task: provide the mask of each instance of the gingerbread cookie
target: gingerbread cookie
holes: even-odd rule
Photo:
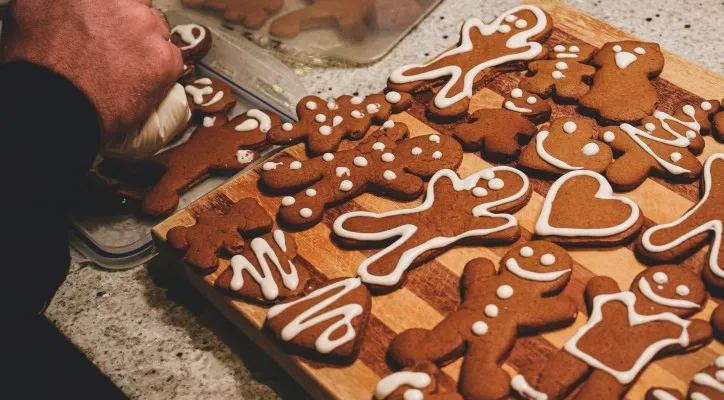
[[[407,109],[411,104],[411,95],[404,93],[390,92],[386,94],[377,94],[364,98],[356,96],[342,96],[332,102],[327,102],[316,96],[309,96],[302,99],[297,106],[298,123],[287,123],[271,129],[268,134],[268,141],[273,144],[288,145],[305,140],[307,144],[307,149],[310,154],[317,155],[336,151],[343,139],[358,140],[364,136],[372,124],[382,124],[394,113],[399,113]]]
[[[206,211],[197,218],[195,224],[189,227],[180,226],[172,228],[167,234],[168,243],[175,249],[185,251],[184,261],[204,273],[213,273],[219,265],[219,255],[222,251],[229,255],[241,254],[245,244],[242,235],[251,236],[261,235],[270,231],[273,223],[272,219],[255,199],[249,198],[244,198],[232,205],[228,212],[222,214],[215,210]]]
[[[685,400],[684,396],[678,391],[674,389],[665,388],[659,387],[651,387],[646,393],[645,400]]]
[[[535,94],[519,88],[514,88],[505,98],[502,105],[502,108],[519,113],[528,120],[537,125],[549,120],[551,115],[552,109],[550,103],[544,100],[539,96]]]
[[[462,180],[453,170],[441,170],[434,175],[428,184],[426,198],[420,206],[381,213],[363,211],[344,214],[335,221],[333,231],[339,237],[356,244],[369,242],[386,245],[386,248],[363,261],[358,270],[358,274],[373,291],[382,292],[391,291],[403,285],[408,270],[421,264],[460,242],[468,244],[494,244],[514,242],[521,235],[516,217],[507,213],[517,211],[526,205],[532,193],[528,178],[515,168],[500,166],[479,171]]]
[[[687,396],[683,396],[681,392],[673,389],[659,387],[655,387],[648,390],[646,394],[646,400],[682,400],[686,399],[697,400],[724,400],[724,369],[724,356],[719,356],[714,363],[695,375],[691,381]]]
[[[693,104],[694,112],[693,118],[700,126],[700,131],[701,135],[708,135],[712,132],[715,116],[721,108],[721,102],[717,100],[707,100],[700,103],[699,105]],[[688,120],[693,117],[690,114],[690,109],[684,107],[680,107],[674,114],[675,117],[681,120]],[[703,151],[703,146],[701,148]]]
[[[578,170],[566,174],[553,183],[546,196],[541,213],[536,223],[535,234],[555,242],[571,245],[616,245],[628,242],[638,234],[644,222],[644,216],[637,204],[628,198],[614,195],[611,187],[602,175],[589,170]]]
[[[430,362],[424,362],[391,374],[380,380],[375,389],[374,398],[377,400],[406,400],[417,399],[440,400],[463,400],[462,396],[457,393],[456,382],[442,371],[434,364]]]
[[[462,302],[457,311],[450,314],[432,330],[415,328],[400,333],[391,343],[388,354],[391,359],[402,365],[412,365],[425,361],[446,364],[461,356],[465,356],[460,377],[460,391],[465,399],[500,399],[508,394],[510,387],[510,376],[502,368],[503,363],[515,344],[520,330],[541,331],[574,323],[578,312],[576,301],[560,293],[567,285],[572,275],[573,261],[565,250],[554,244],[543,241],[535,241],[513,247],[503,258],[498,273],[492,261],[481,258],[472,260],[466,265],[461,282]]]
[[[720,304],[715,310],[712,314],[711,319],[711,323],[716,337],[720,342],[724,342],[724,305]]]
[[[389,78],[388,85],[390,89],[405,92],[418,93],[430,90],[444,83],[442,87],[433,97],[428,106],[429,113],[434,117],[447,120],[459,118],[467,113],[475,85],[479,83],[485,83],[493,78],[498,71],[524,69],[527,62],[545,55],[545,50],[539,42],[548,37],[552,30],[552,18],[535,5],[521,5],[506,12],[489,25],[476,18],[468,19],[462,27],[461,38],[458,47],[444,53],[428,64],[422,65],[406,65],[394,71]]]
[[[187,94],[189,104],[193,112],[209,115],[229,111],[236,105],[236,98],[232,95],[230,87],[227,83],[218,78],[206,78],[196,78],[190,79],[185,85],[185,90]]]
[[[724,142],[724,110],[715,114],[713,118],[713,126],[712,131],[716,139],[721,142]],[[721,107],[724,108],[724,106]]]
[[[284,0],[181,0],[185,7],[194,8],[205,8],[223,13],[223,18],[230,23],[240,23],[247,28],[252,29],[257,29],[261,27],[269,17],[280,10],[284,4]]]
[[[621,399],[644,368],[655,358],[661,358],[672,353],[690,350],[706,345],[712,338],[712,329],[707,321],[688,318],[700,311],[707,299],[705,287],[695,274],[686,268],[672,265],[646,269],[634,278],[629,291],[620,291],[617,282],[608,277],[600,276],[593,277],[586,286],[585,297],[590,310],[588,322],[580,328],[558,353],[551,358],[537,377],[528,381],[521,374],[515,377],[526,392],[528,398],[555,400],[563,398],[582,382],[575,399]]]
[[[309,0],[312,4],[304,8],[293,11],[278,18],[273,22],[270,28],[270,34],[282,38],[293,38],[303,31],[318,28],[336,28],[346,37],[355,41],[361,41],[367,36],[368,28],[366,21],[372,19],[375,14],[375,1],[371,0]]]
[[[266,327],[279,340],[290,345],[293,351],[312,358],[322,358],[340,362],[351,363],[357,358],[370,316],[371,308],[371,295],[359,278],[343,278],[327,282],[304,297],[288,300],[269,309],[265,323]]]
[[[269,161],[262,166],[261,178],[266,187],[275,192],[299,191],[299,195],[284,197],[278,216],[278,222],[297,229],[310,227],[318,223],[322,218],[325,207],[347,201],[365,192],[369,192],[401,199],[414,199],[423,192],[423,179],[428,179],[439,170],[459,167],[463,156],[462,149],[455,139],[438,135],[420,136],[408,139],[408,129],[406,125],[389,121],[381,129],[373,133],[353,149],[336,153],[327,153],[323,156],[305,161],[293,161],[286,159]]]
[[[681,109],[689,116],[689,120],[682,120],[660,111],[655,112],[653,117],[644,119],[642,126],[636,127],[625,123],[617,127],[605,127],[602,138],[615,152],[623,155],[613,161],[606,172],[607,178],[617,190],[631,190],[642,184],[648,176],[654,174],[668,179],[681,180],[694,179],[701,173],[702,165],[691,151],[702,151],[704,143],[699,132],[700,126],[693,118],[695,114],[694,107],[687,105]]]
[[[593,79],[591,90],[579,99],[579,104],[588,109],[592,110],[605,121],[636,122],[652,114],[658,101],[658,93],[650,81],[659,75],[664,67],[664,57],[659,45],[654,43],[632,41],[608,42],[594,56],[592,63],[597,69]]]
[[[213,39],[211,32],[206,26],[195,24],[186,24],[184,25],[178,25],[173,28],[171,32],[170,41],[180,49],[185,63],[190,64],[200,61],[207,55],[211,48]]]
[[[638,249],[647,259],[659,262],[672,262],[680,260],[693,253],[706,243],[711,243],[706,267],[702,270],[702,276],[707,283],[718,290],[724,289],[724,252],[722,252],[722,240],[724,219],[724,153],[718,153],[713,155],[706,161],[701,186],[701,200],[676,221],[654,226],[645,231],[638,244]]]
[[[561,175],[574,170],[589,170],[600,173],[604,172],[613,160],[613,154],[610,148],[606,143],[596,140],[594,125],[590,120],[582,118],[567,118],[554,121],[548,128],[539,132],[534,139],[522,152],[517,163],[522,167],[548,175]]]
[[[224,114],[205,118],[203,124],[199,126],[187,142],[154,156],[148,163],[164,171],[160,179],[145,196],[141,204],[141,209],[147,216],[158,217],[168,215],[175,210],[179,202],[179,194],[215,171],[224,171],[237,172],[259,159],[259,153],[255,150],[266,144],[266,132],[273,127],[281,124],[280,118],[272,113],[253,109],[228,121]]]
[[[528,141],[536,133],[537,129],[535,125],[524,117],[522,113],[505,109],[480,109],[472,114],[468,119],[468,123],[459,124],[455,128],[454,136],[461,142],[467,151],[476,151],[482,148],[482,152],[487,158],[505,162],[517,159],[522,147],[521,143]]]
[[[592,57],[597,48],[587,44],[577,44],[568,46],[556,45],[553,49],[554,51],[549,53],[548,60],[542,60],[531,62],[528,66],[529,76],[524,77],[520,83],[520,87],[534,93],[547,97],[552,95],[558,98],[568,100],[576,100],[587,93],[590,89],[590,82],[596,71],[594,67],[586,64]]]

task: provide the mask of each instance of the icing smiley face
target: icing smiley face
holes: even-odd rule
[[[545,241],[532,241],[516,247],[512,248],[508,254],[508,258],[503,260],[501,264],[505,266],[505,273],[511,273],[518,278],[544,284],[531,287],[542,289],[543,294],[555,292],[565,286],[571,277],[572,265],[572,258],[563,248],[553,243]]]
[[[703,282],[688,269],[678,266],[656,266],[648,269],[639,274],[632,282],[631,290],[637,297],[636,309],[643,314],[651,314],[669,312],[685,317],[697,313],[706,301],[707,297]]]
[[[555,45],[549,53],[548,58],[552,60],[572,61],[584,63],[590,60],[597,49],[591,45],[583,43],[573,43],[569,44],[561,44]]]
[[[513,88],[506,96],[501,107],[508,110],[520,113],[527,119],[536,124],[541,123],[549,119],[551,112],[551,104],[540,97],[540,96],[520,88]]]

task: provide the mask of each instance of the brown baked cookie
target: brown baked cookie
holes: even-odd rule
[[[548,56],[549,60],[542,60],[531,62],[528,66],[529,76],[524,77],[520,83],[520,87],[544,97],[553,96],[568,100],[576,100],[589,91],[591,79],[596,72],[594,67],[586,64],[592,57],[597,48],[587,44],[578,44],[567,47],[560,45],[555,46]]]
[[[519,88],[514,88],[505,98],[502,105],[502,108],[519,113],[534,124],[540,124],[550,119],[552,109],[550,103],[544,100],[539,96],[535,94]]]
[[[266,133],[270,128],[281,124],[280,118],[272,113],[254,109],[235,117],[230,122],[224,114],[205,118],[203,123],[186,142],[162,153],[158,154],[148,161],[151,165],[164,171],[160,179],[145,196],[141,204],[141,209],[144,214],[154,217],[166,216],[175,211],[179,201],[179,194],[200,181],[211,173],[218,171],[238,172],[259,158],[259,153],[255,150],[266,145]]]
[[[206,26],[197,24],[176,25],[171,31],[170,41],[180,49],[185,63],[190,64],[202,60],[208,53],[211,48],[213,41],[211,32]]]
[[[401,287],[409,270],[429,260],[449,248],[462,244],[488,245],[514,242],[520,235],[520,229],[516,218],[508,213],[514,212],[525,206],[531,197],[531,187],[527,178],[522,172],[510,167],[500,166],[479,171],[462,180],[453,170],[441,170],[432,177],[428,185],[426,198],[421,205],[382,213],[362,211],[344,214],[335,221],[333,229],[335,235],[346,243],[385,246],[385,249],[367,258],[359,267],[358,274],[372,291],[385,292]]]
[[[659,75],[664,67],[664,58],[659,45],[655,43],[633,41],[609,42],[599,50],[594,57],[592,63],[597,69],[593,79],[591,90],[579,99],[579,104],[588,109],[592,110],[605,121],[635,122],[653,114],[658,101],[658,93],[650,81]]]
[[[610,148],[606,143],[596,140],[596,134],[594,130],[594,125],[590,120],[583,118],[565,118],[554,121],[551,125],[537,134],[534,139],[522,152],[518,160],[518,165],[533,171],[537,171],[547,175],[561,175],[570,171],[583,169],[603,173],[613,160],[613,154]]]
[[[573,399],[621,399],[643,370],[654,358],[659,359],[669,355],[702,347],[712,340],[712,331],[708,321],[689,318],[701,310],[707,299],[707,292],[701,280],[690,270],[676,265],[649,268],[637,275],[628,291],[621,291],[614,279],[598,275],[590,279],[586,287],[585,298],[590,311],[588,322],[579,328],[559,352],[551,358],[536,377],[526,380],[521,374],[512,379],[518,381],[520,390],[530,398],[562,399],[580,384],[582,385]]]
[[[265,324],[266,328],[279,340],[289,345],[290,350],[310,358],[317,358],[344,363],[352,363],[358,356],[370,316],[371,308],[371,294],[358,278],[343,278],[326,282],[306,296],[288,300],[269,309]]]
[[[521,151],[522,143],[530,140],[537,130],[537,126],[527,119],[523,113],[506,109],[480,109],[469,116],[467,123],[460,124],[455,127],[454,135],[462,144],[467,151],[477,151],[481,149],[484,156],[493,160],[507,162],[517,159]]]
[[[643,120],[642,126],[636,127],[625,123],[618,126],[604,128],[601,138],[613,149],[615,154],[622,154],[609,167],[606,172],[607,178],[616,189],[622,191],[631,190],[641,185],[649,175],[657,175],[672,180],[690,180],[698,177],[702,169],[701,164],[690,149],[703,149],[703,141],[699,132],[699,124],[692,118],[685,120],[676,119],[668,114],[657,111],[653,116]],[[695,113],[692,106],[683,106],[691,116]]]
[[[304,8],[282,15],[273,22],[270,28],[270,34],[282,38],[293,38],[303,31],[318,28],[336,28],[346,37],[355,41],[362,41],[368,34],[367,20],[371,20],[375,14],[375,0],[309,0],[312,4]]]
[[[309,96],[302,99],[297,106],[298,123],[286,123],[280,126],[274,127],[268,133],[268,141],[273,144],[286,145],[306,141],[309,154],[317,155],[336,151],[343,139],[358,140],[364,136],[372,124],[381,124],[387,121],[393,113],[399,113],[410,107],[412,100],[410,94],[404,93],[391,92],[386,94],[375,94],[365,98],[344,95],[332,102],[328,102],[316,96]]]
[[[645,400],[686,400],[683,394],[677,390],[669,388],[657,387],[651,387],[646,393]]]
[[[709,135],[712,131],[714,118],[721,108],[721,103],[717,100],[706,100],[697,105],[692,105],[694,112],[693,119],[699,123],[701,135]],[[683,120],[687,121],[692,119],[692,115],[690,115],[690,109],[685,109],[683,106],[675,111],[674,117]],[[703,150],[703,145],[701,149]]]
[[[644,220],[644,215],[636,203],[627,197],[615,196],[611,187],[603,176],[595,172],[587,170],[578,170],[567,173],[553,183],[546,196],[541,213],[536,223],[535,230],[536,235],[555,242],[568,245],[619,245],[632,240],[641,230]]]
[[[713,155],[706,161],[700,189],[702,199],[682,216],[673,222],[654,226],[645,231],[639,241],[637,248],[646,259],[658,262],[673,262],[678,261],[692,254],[705,244],[711,243],[706,267],[702,271],[703,280],[717,290],[724,290],[724,254],[722,247],[722,240],[724,221],[724,167],[724,153],[718,153]]]
[[[388,79],[388,88],[403,92],[418,93],[442,86],[431,99],[428,108],[430,114],[440,120],[451,120],[460,118],[466,114],[476,85],[486,83],[494,78],[496,74],[505,70],[524,70],[527,62],[545,56],[546,52],[543,46],[539,43],[549,36],[552,30],[553,22],[549,15],[534,5],[521,5],[507,11],[489,25],[476,18],[471,18],[464,23],[461,30],[461,38],[457,47],[444,53],[429,63],[422,65],[406,65],[395,70]]]
[[[240,23],[247,28],[252,29],[257,29],[261,27],[269,17],[280,10],[284,4],[284,0],[181,0],[184,6],[190,8],[205,8],[223,13],[223,18],[230,23]]]
[[[430,362],[423,362],[387,376],[378,382],[374,395],[375,400],[407,400],[416,399],[437,400],[463,400],[462,396],[457,393],[457,386],[456,382],[442,371],[434,364]]]
[[[214,210],[209,210],[199,215],[194,225],[187,227],[180,226],[172,228],[167,234],[167,240],[174,249],[185,251],[184,261],[201,272],[206,273],[213,273],[219,265],[219,254],[233,255],[240,254],[245,245],[242,235],[249,237],[263,234],[270,231],[273,223],[272,219],[255,199],[245,198],[237,202],[224,214]]]
[[[713,118],[713,127],[712,132],[715,138],[720,142],[724,142],[724,110],[715,114]],[[721,107],[724,108],[724,106]]]
[[[539,332],[573,323],[578,313],[576,302],[567,296],[559,294],[567,285],[572,275],[573,261],[565,250],[554,244],[543,241],[535,241],[513,247],[503,258],[498,273],[493,262],[483,258],[474,259],[466,265],[461,282],[462,303],[456,311],[450,314],[432,330],[416,328],[403,331],[390,344],[388,356],[397,363],[407,366],[430,360],[440,365],[451,362],[461,356],[465,357],[460,375],[460,391],[465,399],[501,399],[509,393],[511,383],[510,376],[502,369],[502,365],[515,344],[520,330]]]
[[[190,108],[194,112],[207,115],[225,112],[231,110],[236,104],[236,98],[232,95],[230,87],[227,83],[218,78],[211,78],[205,77],[203,78],[192,78],[184,84]]]
[[[278,216],[278,222],[296,229],[311,227],[321,221],[325,207],[348,201],[365,192],[369,192],[407,200],[418,197],[424,189],[423,179],[428,179],[441,169],[456,168],[460,165],[463,155],[462,148],[454,139],[441,135],[420,136],[408,139],[409,130],[405,124],[388,121],[383,128],[371,134],[353,149],[336,153],[330,153],[305,161],[295,161],[284,159],[269,161],[262,166],[261,178],[266,187],[275,192],[300,192],[295,196],[284,197]]]
[[[720,304],[715,310],[712,314],[711,319],[711,323],[716,337],[720,342],[724,342],[724,306]]]
[[[678,391],[673,389],[656,387],[648,390],[646,396],[646,400],[682,400],[686,399],[695,400],[724,400],[724,369],[724,356],[718,356],[714,363],[695,375],[691,381],[687,396],[685,397]]]
[[[292,260],[296,255],[296,243],[293,237],[280,230],[276,230],[270,234],[254,238],[244,249],[241,253],[233,256],[229,267],[219,275],[215,282],[217,287],[234,294],[244,299],[265,304],[274,304],[284,299],[302,294],[309,280],[309,274],[305,267],[293,264]]]

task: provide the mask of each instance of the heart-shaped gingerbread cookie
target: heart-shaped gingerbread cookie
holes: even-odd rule
[[[552,185],[546,197],[542,210],[535,227],[535,234],[557,243],[573,245],[616,245],[629,241],[640,231],[644,218],[643,214],[636,203],[627,197],[614,196],[613,189],[603,176],[595,172],[587,170],[580,170],[565,174]]]

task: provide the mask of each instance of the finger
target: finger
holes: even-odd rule
[[[167,41],[170,39],[171,32],[171,28],[169,23],[164,13],[156,9],[151,9],[151,11],[154,15],[157,21],[158,30],[162,37]]]

